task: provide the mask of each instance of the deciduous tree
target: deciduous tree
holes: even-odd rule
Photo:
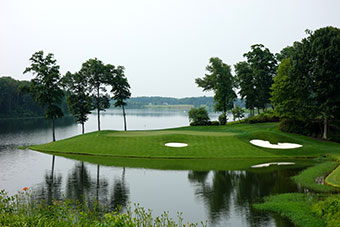
[[[53,54],[49,53],[45,57],[43,51],[39,51],[34,53],[30,59],[31,65],[25,69],[24,73],[31,73],[36,76],[31,81],[28,87],[22,89],[30,93],[32,97],[41,107],[45,109],[45,114],[46,118],[52,120],[52,125],[53,141],[55,141],[55,119],[59,118],[63,116],[63,112],[59,106],[64,96],[64,92],[61,88],[59,67],[56,63]]]
[[[197,85],[203,89],[203,91],[214,91],[215,111],[221,111],[226,115],[227,110],[232,108],[233,104],[233,100],[237,97],[233,89],[235,84],[234,83],[234,79],[231,73],[231,69],[229,65],[226,64],[220,59],[216,57],[214,58],[210,58],[209,64],[205,69],[210,73],[206,74],[204,78],[197,78],[195,81]],[[225,120],[226,123],[226,117]]]

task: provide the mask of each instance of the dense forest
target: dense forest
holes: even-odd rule
[[[35,102],[33,100],[29,94],[21,93],[19,91],[19,87],[29,84],[31,82],[26,81],[22,81],[16,80],[10,77],[0,77],[0,118],[5,118],[9,117],[13,118],[18,117],[29,117],[44,116],[44,110]],[[68,113],[66,102],[65,98],[61,103],[62,110],[66,113]]]

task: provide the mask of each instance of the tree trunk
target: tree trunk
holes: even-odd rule
[[[82,134],[84,134],[84,123],[82,123]]]
[[[52,118],[52,128],[53,142],[55,142],[56,141],[55,136],[55,120],[56,119]]]
[[[127,131],[126,119],[126,115],[124,105],[122,107],[123,111],[124,123],[124,131]]]
[[[257,113],[260,114],[259,107],[257,107]]]
[[[98,107],[97,111],[98,125],[98,131],[100,131],[100,111]]]
[[[328,120],[326,116],[324,119],[324,124],[323,137],[321,137],[325,140],[327,140],[328,128]]]
[[[98,117],[97,115],[98,119],[98,131],[100,131],[100,106],[99,91],[99,85],[97,88],[97,113]]]

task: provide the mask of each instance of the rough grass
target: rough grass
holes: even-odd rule
[[[304,170],[298,175],[291,178],[296,182],[306,188],[319,192],[331,192],[336,190],[336,189],[330,186],[325,184],[321,184],[317,183],[315,179],[321,177],[321,179],[325,179],[325,176],[331,172],[337,165],[337,163],[333,161],[325,161],[327,162],[320,163],[314,166]]]
[[[265,198],[265,202],[261,204],[253,204],[254,208],[261,210],[274,212],[278,213],[283,216],[288,217],[292,222],[298,226],[309,227],[315,227],[326,226],[323,220],[312,211],[312,206],[315,201],[312,196],[308,194],[292,193],[284,194],[270,196]]]

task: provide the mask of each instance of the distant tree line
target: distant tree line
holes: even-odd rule
[[[210,58],[206,71],[208,72],[204,77],[195,79],[196,84],[205,91],[214,91],[214,109],[223,112],[219,118],[221,124],[226,124],[226,111],[236,108],[235,113],[241,109],[233,104],[237,92],[253,116],[256,109],[258,114],[261,108],[264,112],[270,106],[281,119],[280,127],[282,130],[318,136],[322,131],[322,138],[327,140],[330,125],[336,131],[340,132],[340,125],[339,121],[340,109],[340,29],[333,27],[326,27],[313,31],[306,30],[308,37],[299,42],[295,42],[292,46],[285,47],[280,53],[274,55],[262,44],[251,45],[249,52],[244,53],[245,61],[238,62],[234,66],[235,75],[232,75],[231,66],[224,63],[217,57]]]
[[[27,81],[22,81],[16,80],[10,77],[0,77],[0,118],[10,118],[27,117],[31,117],[44,116],[45,109],[38,105],[32,98],[29,94],[25,94],[19,91],[18,88],[24,86],[29,86],[31,82]],[[61,102],[60,106],[63,112],[69,114],[65,96]]]
[[[214,108],[214,101],[213,97],[208,97],[206,96],[196,97],[176,98],[168,97],[153,96],[149,97],[133,97],[127,100],[127,103],[126,108],[132,109],[136,109],[147,108],[150,104],[153,105],[191,105],[197,108],[203,106],[204,106],[209,110],[213,110]],[[245,102],[239,99],[235,99],[234,101],[234,105],[238,105],[242,107],[245,107]],[[114,104],[114,100],[111,100],[112,104]]]
[[[68,72],[63,77],[59,71],[59,66],[54,58],[54,55],[50,53],[45,56],[43,51],[38,51],[31,56],[30,61],[30,66],[25,69],[24,73],[29,73],[35,76],[29,83],[25,83],[18,87],[18,91],[23,94],[28,95],[44,110],[45,117],[51,121],[52,125],[53,141],[55,141],[55,120],[64,115],[62,104],[65,97],[69,108],[76,121],[82,125],[82,133],[84,133],[84,125],[87,120],[91,110],[96,110],[98,122],[98,131],[100,131],[100,112],[110,107],[110,98],[115,99],[115,106],[123,107],[125,130],[126,130],[125,112],[124,107],[126,104],[125,100],[131,96],[130,87],[124,73],[124,66],[118,66],[116,67],[110,64],[105,64],[101,61],[97,59],[90,59],[84,63],[79,71],[74,73]],[[109,86],[111,92],[106,92]]]

